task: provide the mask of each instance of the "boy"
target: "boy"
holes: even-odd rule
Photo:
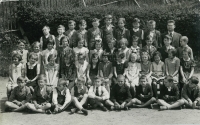
[[[122,75],[118,75],[117,80],[117,84],[115,84],[112,90],[112,94],[111,99],[114,104],[114,106],[112,106],[112,109],[119,110],[128,110],[128,107],[126,105],[131,99],[132,97],[128,86],[125,85],[125,77]]]
[[[15,90],[13,90],[9,99],[10,100],[5,102],[5,108],[6,106],[5,110],[10,109],[15,112],[24,110],[26,107],[26,103],[30,101],[31,97],[31,95],[30,88],[26,86],[25,87],[26,81],[22,76],[21,78],[21,76],[17,78],[17,82],[18,86],[13,89]]]
[[[180,45],[182,46],[178,47],[177,52],[177,56],[178,58],[182,58],[183,57],[182,52],[182,51],[186,49],[187,51],[188,49],[188,52],[190,59],[194,60],[192,59],[194,59],[193,56],[193,52],[191,48],[187,45],[189,40],[188,41],[188,37],[186,36],[182,36],[180,40]]]
[[[82,105],[86,105],[87,103],[88,94],[88,90],[86,86],[85,85],[85,81],[84,77],[79,77],[77,80],[76,86],[73,87],[71,91],[72,101],[77,108],[75,109],[71,109],[71,112],[74,113],[78,110],[77,109],[81,110],[85,115],[88,115],[88,111],[82,107],[84,106]]]
[[[179,42],[182,35],[174,31],[175,27],[175,21],[173,20],[168,20],[167,25],[167,29],[168,29],[167,33],[165,33],[164,32],[163,37],[166,35],[168,35],[172,37],[172,41],[171,45],[176,48],[180,47],[179,46]]]
[[[47,48],[47,44],[49,40],[53,40],[54,43],[55,41],[55,36],[50,34],[50,27],[48,26],[44,26],[42,30],[43,32],[44,37],[43,35],[40,39],[40,43],[42,50],[48,49]],[[54,47],[55,49],[55,46]]]
[[[59,113],[63,111],[68,107],[71,102],[71,96],[68,88],[67,87],[67,82],[63,79],[59,79],[57,87],[56,86],[53,90],[52,103],[52,108],[54,112],[55,113]]]
[[[81,34],[81,35],[84,40],[84,47],[88,47],[88,42],[87,33],[87,29],[86,31],[87,24],[85,20],[80,20],[79,25],[79,31],[78,29],[77,33]]]
[[[151,36],[153,43],[152,45],[156,47],[157,49],[162,47],[161,35],[160,31],[159,31],[155,29],[156,27],[156,22],[153,20],[149,20],[148,23],[148,30],[144,32],[144,38],[147,38],[147,36]],[[146,44],[145,39],[142,44],[143,48]]]
[[[51,105],[50,103],[51,101],[52,88],[47,86],[46,87],[46,83],[47,83],[44,75],[40,75],[38,78],[38,85],[34,90],[33,96],[32,98],[32,102],[34,103],[27,103],[27,108],[35,112],[40,113],[51,113],[49,109],[50,109]]]
[[[66,35],[69,39],[69,47],[73,48],[76,47],[77,47],[77,42],[76,44],[77,39],[76,41],[77,35],[77,33],[75,29],[76,25],[76,22],[72,20],[71,19],[68,23],[68,26],[69,30],[68,30],[63,34]]]
[[[105,105],[112,106],[114,106],[112,102],[109,99],[109,94],[107,90],[106,90],[104,86],[101,86],[102,82],[102,79],[101,78],[97,76],[97,77],[94,78],[94,82],[93,87],[92,85],[89,89],[88,96],[90,100],[90,102],[89,100],[91,106],[94,108],[96,108],[98,105],[103,111],[107,111],[107,107],[106,109]]]
[[[138,44],[141,49],[142,47],[142,42],[144,38],[144,31],[138,27],[140,27],[140,20],[138,18],[134,18],[132,25],[133,25],[133,29],[131,30],[130,31],[131,40],[130,38],[129,42],[129,47],[131,45],[131,41],[133,41],[132,38],[133,35],[138,36],[136,37],[140,37],[139,38]]]
[[[66,35],[64,35],[65,29],[66,28],[62,25],[59,25],[57,29],[58,36],[55,38],[56,46],[56,50],[59,51],[63,49],[61,49],[62,45],[62,44],[60,40],[62,40],[60,39]]]

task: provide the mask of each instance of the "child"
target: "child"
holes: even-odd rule
[[[74,63],[73,55],[71,54],[65,54],[63,58],[64,62],[62,66],[61,75],[63,79],[68,81],[68,82],[67,86],[70,91],[73,86],[74,86],[74,82],[76,78],[76,67]]]
[[[53,90],[52,101],[52,108],[54,112],[55,113],[59,113],[63,111],[68,107],[71,102],[71,97],[69,89],[67,87],[67,82],[63,79],[59,79],[59,81],[57,87],[56,86]]]
[[[55,44],[55,36],[50,34],[50,27],[48,26],[44,26],[42,30],[43,31],[43,35],[45,35],[40,38],[40,42],[42,50],[46,50],[47,49],[47,45],[49,41],[50,40],[54,42],[54,46]],[[52,47],[55,48],[55,47],[56,46]]]
[[[106,49],[108,48],[107,38],[112,37],[113,38],[114,25],[113,27],[112,23],[112,19],[113,19],[112,15],[106,15],[105,18],[104,23],[105,21],[105,26],[104,26],[100,29],[102,29],[102,36],[103,48]]]
[[[64,34],[65,30],[65,27],[63,25],[59,25],[57,29],[58,36],[55,38],[56,46],[56,50],[59,51],[62,47],[62,45],[61,38],[65,36]]]
[[[85,85],[85,81],[84,77],[80,77],[77,79],[77,83],[76,86],[73,87],[71,91],[72,101],[76,107],[80,110],[86,115],[88,115],[88,111],[82,107],[84,106],[82,105],[86,105],[87,104],[88,94],[88,90],[86,86]],[[71,109],[71,112],[74,113],[75,113],[77,109]]]
[[[105,87],[110,94],[110,90],[111,82],[113,75],[113,67],[112,63],[108,60],[109,56],[109,54],[105,53],[103,53],[102,58],[102,62],[100,62],[99,67],[99,76],[103,78],[105,82]]]
[[[117,61],[116,56],[118,54],[118,50],[119,49],[115,48],[116,40],[112,38],[113,39],[109,39],[108,42],[108,48],[104,50],[105,53],[109,53],[110,57],[109,59],[112,63],[113,62]]]
[[[26,42],[25,40],[20,40],[18,41],[17,50],[15,51],[13,51],[13,53],[17,53],[16,52],[20,54],[22,57],[21,63],[25,64],[26,62],[27,64],[28,50],[25,50],[25,46]]]
[[[122,109],[126,110],[129,108],[125,105],[131,100],[132,97],[129,89],[125,84],[125,77],[122,75],[118,75],[117,79],[117,83],[119,84],[115,84],[112,90],[112,94],[111,99],[114,104],[114,106],[112,106],[112,109],[118,110],[122,110]]]
[[[7,85],[6,84],[7,90],[7,96],[9,99],[12,90],[17,86],[17,78],[21,76],[23,77],[25,76],[24,65],[21,63],[20,63],[22,59],[22,56],[18,53],[14,53],[12,56],[12,63],[9,67],[9,81]]]
[[[115,39],[117,40],[115,41],[118,41],[122,39],[122,38],[126,38],[128,41],[130,38],[130,31],[124,27],[126,23],[126,22],[125,18],[119,18],[117,23],[118,25],[119,26],[115,29],[113,34]],[[116,45],[119,46],[119,44]]]
[[[140,56],[140,47],[138,45],[139,37],[138,37],[135,35],[133,35],[132,38],[132,43],[130,49],[130,50],[132,53],[136,53],[137,55],[137,62],[140,62],[141,61]]]
[[[12,110],[12,111],[16,111],[15,112],[24,110],[26,107],[26,103],[30,101],[31,97],[31,93],[29,88],[25,86],[26,82],[26,80],[22,77],[21,76],[17,78],[17,82],[18,86],[13,89],[15,90],[13,90],[9,99],[10,100],[5,102],[5,106],[6,108],[5,108],[7,111],[7,108]]]
[[[147,52],[149,53],[151,61],[152,60],[154,59],[152,58],[154,53],[157,51],[157,48],[152,45],[153,42],[151,36],[147,36],[146,41],[145,39],[146,43],[146,47],[145,45],[142,49]]]
[[[102,56],[103,52],[102,47],[102,38],[101,40],[100,36],[99,36],[95,38],[95,49],[94,50],[90,50],[90,60],[93,53],[97,53],[100,60],[102,60]]]
[[[94,80],[94,79],[98,74],[98,69],[100,61],[99,57],[97,53],[93,53],[91,57],[91,59],[89,69],[89,76],[92,81]]]
[[[138,86],[139,79],[139,75],[141,70],[141,66],[140,64],[136,62],[137,58],[137,54],[133,53],[131,53],[130,57],[130,61],[128,62],[128,66],[125,70],[125,73],[124,73],[127,79],[128,86],[131,88],[135,88],[135,86]]]
[[[107,107],[106,109],[105,105],[112,106],[114,106],[112,102],[109,99],[109,94],[107,90],[106,90],[104,86],[101,86],[102,82],[102,79],[99,77],[95,77],[93,87],[92,85],[89,89],[88,96],[90,100],[89,99],[90,105],[93,107],[91,108],[96,108],[98,105],[103,111],[107,111]]]
[[[99,27],[99,19],[95,18],[92,20],[92,23],[93,27],[89,29],[87,34],[88,38],[88,48],[89,50],[93,50],[95,47],[95,38],[96,36],[100,36],[102,39],[102,31],[103,30],[99,29],[98,25]]]
[[[76,22],[72,20],[69,20],[68,24],[68,28],[70,28],[63,34],[66,35],[69,39],[69,47],[72,48],[76,47],[77,45],[76,40],[77,42],[76,37],[77,39],[77,33],[75,29],[76,25]]]
[[[29,57],[29,62],[25,64],[25,76],[27,81],[26,82],[26,86],[30,87],[31,91],[33,92],[35,87],[37,86],[37,80],[38,76],[40,73],[40,64],[37,63],[38,57],[39,56],[35,53],[30,53],[28,59]]]
[[[138,43],[140,48],[142,48],[142,41],[144,37],[144,31],[138,27],[140,27],[140,20],[138,18],[134,18],[132,25],[133,25],[133,29],[131,30],[130,31],[130,36],[137,35],[135,36],[139,37],[139,42]],[[130,38],[131,40],[128,42],[133,41],[132,38]],[[131,45],[131,43],[128,44]]]
[[[35,112],[40,113],[50,113],[50,110],[49,110],[51,106],[50,102],[51,102],[52,97],[51,96],[52,92],[52,88],[47,86],[46,85],[46,80],[44,75],[40,75],[38,78],[38,86],[36,87],[32,97],[32,103],[28,103],[26,104],[27,108]]]
[[[123,38],[119,41],[120,44],[119,53],[125,53],[125,56],[123,60],[126,61],[130,60],[129,59],[130,51],[131,50],[127,47],[128,43],[127,39]]]
[[[194,60],[193,56],[193,52],[191,48],[187,45],[189,40],[188,41],[188,37],[186,36],[182,36],[180,40],[180,43],[181,47],[178,47],[177,52],[177,56],[180,60],[181,59],[183,55],[182,56],[182,52],[185,48],[186,50],[187,48],[188,52],[190,59]]]
[[[57,86],[58,78],[58,73],[59,65],[55,63],[55,59],[56,59],[54,55],[52,55],[52,54],[48,56],[48,64],[45,64],[44,67],[47,80],[47,86],[55,87]]]
[[[151,87],[149,83],[148,85],[147,78],[145,75],[142,75],[139,80],[139,86],[136,86],[135,90],[136,92],[136,98],[134,98],[125,106],[128,107],[132,105],[134,105],[138,107],[143,107],[147,106],[147,105],[149,101],[152,97],[153,96],[153,92]],[[134,90],[133,88],[132,90]]]
[[[183,84],[187,84],[190,78],[193,76],[194,72],[195,63],[194,60],[192,60],[189,56],[189,51],[187,50],[183,50],[182,52],[183,58],[180,59],[180,72],[181,78],[179,83],[180,87],[180,91],[181,91],[183,86],[185,85]]]
[[[88,47],[88,42],[87,33],[87,29],[86,31],[87,24],[85,20],[80,20],[79,25],[79,30],[76,32],[79,33],[81,35],[84,40],[84,47]]]
[[[145,75],[147,78],[148,83],[151,84],[152,81],[150,75],[151,77],[152,71],[151,62],[149,61],[150,57],[148,53],[146,52],[142,52],[141,55],[141,70],[140,74],[143,75]]]
[[[162,61],[166,61],[165,60],[168,56],[168,51],[172,49],[176,49],[174,47],[170,45],[172,41],[172,37],[168,35],[167,34],[164,38],[164,46],[160,48],[159,47],[159,52],[160,52],[162,57]]]
[[[168,54],[168,58],[166,60],[165,58],[166,75],[171,75],[173,77],[174,81],[174,83],[178,83],[179,81],[179,73],[180,63],[180,59],[176,57],[176,50],[172,49],[173,50],[169,50]]]
[[[77,61],[77,55],[80,53],[84,54],[86,57],[87,62],[89,62],[89,56],[88,58],[89,50],[85,47],[83,46],[84,42],[84,38],[83,40],[82,38],[79,34],[77,39],[78,43],[77,41],[78,45],[78,46],[74,48],[73,47],[73,51],[75,55],[75,61]]]
[[[32,44],[32,49],[33,51],[31,52],[37,54],[38,58],[37,62],[35,62],[41,65],[42,59],[42,54],[40,50],[41,50],[41,47],[39,42],[37,41]]]

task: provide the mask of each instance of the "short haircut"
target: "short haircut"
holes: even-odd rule
[[[157,51],[153,54],[153,58],[154,60],[155,56],[159,56],[161,60],[162,58],[162,56],[160,52],[158,51]]]
[[[97,18],[94,18],[93,17],[92,22],[98,22],[101,21]]]
[[[17,78],[17,83],[18,81],[22,82],[26,82],[26,79],[24,77],[20,76]]]
[[[50,54],[47,59],[49,63],[50,59],[54,59],[55,60],[56,59],[55,55],[51,54]]]
[[[145,55],[146,57],[147,55],[149,61],[150,57],[150,56],[148,52],[143,50],[141,53],[141,57]]]
[[[149,24],[153,24],[156,25],[156,22],[153,20],[149,20],[148,22]]]
[[[49,38],[47,42],[47,46],[48,44],[52,44],[54,47],[55,42],[54,42],[53,38]]]
[[[198,77],[194,76],[193,75],[190,79],[192,83],[197,85],[199,82],[199,81]]]
[[[171,40],[172,40],[172,37],[171,36],[167,34],[167,35],[164,36],[164,40],[165,38]]]
[[[133,23],[140,23],[140,20],[138,18],[134,18],[133,21]]]
[[[125,25],[126,23],[126,22],[125,18],[119,18],[118,21],[118,22],[122,21]]]
[[[112,19],[113,18],[111,14],[110,16],[109,14],[105,16],[105,19]]]
[[[67,40],[69,45],[69,37],[65,36],[63,36],[63,38],[62,36],[60,40],[62,44],[63,40]]]
[[[69,20],[68,22],[68,26],[70,24],[72,24],[76,25],[76,22],[73,20]]]
[[[35,59],[37,62],[38,60],[38,54],[31,52],[28,57],[29,60],[31,57]]]
[[[172,23],[175,25],[175,21],[173,20],[169,20],[168,19],[167,24]]]
[[[168,53],[172,53],[172,56],[175,57],[177,53],[176,49],[169,49]]]
[[[137,59],[137,57],[138,57],[136,53],[131,53],[129,57],[130,62],[131,60],[132,55],[133,56]]]
[[[45,27],[46,28],[50,30],[50,27],[46,25],[44,27],[43,25],[42,31]]]
[[[171,83],[172,82],[174,81],[173,77],[170,75],[169,75],[165,77],[166,80]]]
[[[125,38],[123,38],[119,40],[120,45],[123,43],[125,43],[126,46],[128,46],[128,40]]]
[[[38,46],[41,50],[41,45],[39,41],[34,41],[36,42],[33,42],[31,46],[32,46],[32,50],[35,46]]]
[[[38,80],[42,80],[46,81],[46,76],[44,74],[40,74],[37,79]]]
[[[110,54],[105,52],[102,54],[102,57],[106,57],[109,58],[110,56]]]
[[[26,41],[24,39],[20,39],[19,41],[18,39],[18,44],[22,43],[25,44],[26,44]]]
[[[80,81],[84,83],[84,85],[86,81],[84,77],[82,76],[81,76],[77,78],[77,82]]]
[[[16,58],[20,61],[22,61],[22,55],[19,53],[14,51],[12,57],[12,61],[15,57]]]
[[[86,59],[86,55],[82,53],[79,53],[78,55],[78,59]]]
[[[98,53],[93,53],[91,56],[91,62],[92,60],[93,59],[98,59],[99,61],[99,58]]]
[[[83,19],[79,21],[79,25],[87,25],[87,22]]]
[[[147,40],[150,41],[148,40],[152,41],[152,36],[148,35],[146,38],[146,42]]]
[[[182,36],[181,38],[184,42],[188,43],[189,40],[187,36]]]
[[[132,38],[132,42],[135,41],[137,41],[138,43],[139,37],[135,35],[133,35]]]
[[[117,79],[122,78],[125,80],[125,76],[120,74],[120,75],[117,76]]]
[[[65,30],[65,27],[63,25],[59,25],[57,29],[61,29]]]
[[[122,52],[117,55],[117,56],[122,59],[125,57],[125,53]]]
[[[145,79],[147,82],[147,77],[145,75],[141,75],[143,76],[140,76],[139,81],[143,79]]]
[[[67,86],[67,81],[62,78],[60,78],[58,82],[58,86],[59,85]]]

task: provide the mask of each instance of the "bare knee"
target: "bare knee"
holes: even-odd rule
[[[50,103],[46,103],[45,107],[46,106],[48,108],[52,107],[51,106],[51,104]]]
[[[154,98],[153,96],[151,99],[152,102],[155,102],[156,100],[155,96]]]
[[[84,94],[84,97],[87,98],[88,98],[88,94]]]
[[[10,103],[12,102],[6,101],[5,104],[6,107],[10,107],[11,104]]]

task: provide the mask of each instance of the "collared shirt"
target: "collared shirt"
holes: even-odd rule
[[[109,99],[109,97],[110,97],[108,92],[104,86],[99,86],[98,89],[99,98],[100,97],[104,98],[102,99],[105,100]],[[88,92],[89,99],[90,98],[94,98],[96,95],[96,86],[91,86]]]
[[[169,34],[172,38],[173,37],[174,31],[170,32],[168,30],[168,36]]]
[[[13,101],[16,100],[22,102],[22,101],[26,101],[26,102],[30,101],[31,97],[31,95],[30,88],[26,86],[25,85],[22,89],[18,86],[16,87],[15,87],[11,94],[10,99],[9,97],[9,101]]]
[[[61,91],[60,92],[60,94],[64,96],[65,96],[65,100],[63,106],[64,108],[65,106],[65,105],[69,103],[71,100],[71,96],[68,88],[65,88]],[[56,87],[55,89],[54,87],[52,100],[53,104],[57,105],[58,103],[58,95],[59,97],[58,91],[59,91]]]

